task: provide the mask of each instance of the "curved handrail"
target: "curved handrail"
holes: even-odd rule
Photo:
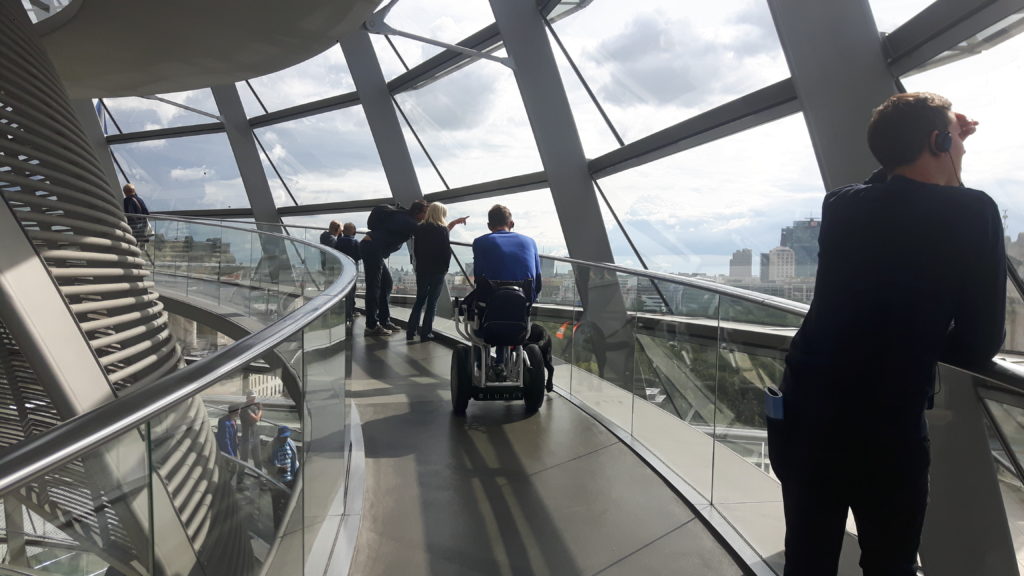
[[[540,257],[569,264],[602,269],[662,282],[666,282],[688,286],[717,294],[746,301],[803,317],[809,309],[808,305],[706,280],[645,270],[639,270],[613,264],[590,262],[564,257],[549,255],[542,255]],[[276,225],[288,228],[296,228],[322,231],[322,227],[292,224],[278,224],[252,221],[246,223],[253,225]],[[472,244],[451,240],[450,245],[471,248]],[[223,222],[223,219],[197,217],[196,219]],[[170,219],[181,219],[172,217],[164,217]]]
[[[134,389],[110,402],[60,424],[44,433],[10,447],[0,453],[0,495],[20,487],[38,476],[80,457],[85,453],[163,413],[183,401],[194,396],[223,377],[243,367],[314,321],[328,308],[340,302],[355,283],[356,273],[353,265],[342,265],[340,274],[332,284],[306,304],[266,327],[209,356],[204,360],[172,373],[148,386]],[[309,242],[284,235],[257,231],[321,250],[345,264],[348,259],[340,253]],[[252,233],[252,229],[234,228]]]
[[[809,309],[808,305],[706,280],[645,270],[638,270],[613,264],[582,261],[571,258],[546,255],[540,257],[560,262],[591,268],[596,268],[661,282],[667,282],[696,288],[713,293],[746,301],[803,317]],[[452,240],[451,244],[470,248],[473,245]]]

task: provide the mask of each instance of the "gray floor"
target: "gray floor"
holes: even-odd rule
[[[451,350],[438,343],[405,343],[403,332],[387,338],[363,338],[361,318],[354,329],[350,394],[362,417],[366,457],[366,480],[362,520],[350,575],[486,575],[661,574],[710,576],[744,574],[690,510],[645,464],[601,426],[556,394],[549,394],[540,412],[528,416],[521,402],[472,402],[465,418],[451,415],[448,388]]]

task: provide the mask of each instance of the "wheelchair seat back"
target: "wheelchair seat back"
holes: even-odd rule
[[[521,287],[513,285],[502,285],[496,287],[485,301],[476,301],[477,312],[481,318],[477,333],[489,346],[516,346],[526,341],[530,327],[529,317],[531,304]]]

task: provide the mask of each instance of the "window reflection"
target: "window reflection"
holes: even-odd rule
[[[652,270],[696,276],[807,303],[813,294],[813,279],[816,262],[816,238],[804,233],[816,226],[824,193],[802,116],[795,115],[599,180],[600,184],[641,255]],[[627,255],[631,252],[618,235],[610,233],[614,255]],[[802,254],[809,261],[797,260],[796,253]]]
[[[138,192],[146,201],[150,211],[211,209],[248,207],[249,203],[226,134],[216,134],[113,145],[111,149],[130,180],[136,185]]]

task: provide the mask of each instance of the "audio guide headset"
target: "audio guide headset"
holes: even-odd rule
[[[950,152],[952,145],[952,134],[947,130],[937,132],[934,140],[933,149],[936,154],[942,154]]]

